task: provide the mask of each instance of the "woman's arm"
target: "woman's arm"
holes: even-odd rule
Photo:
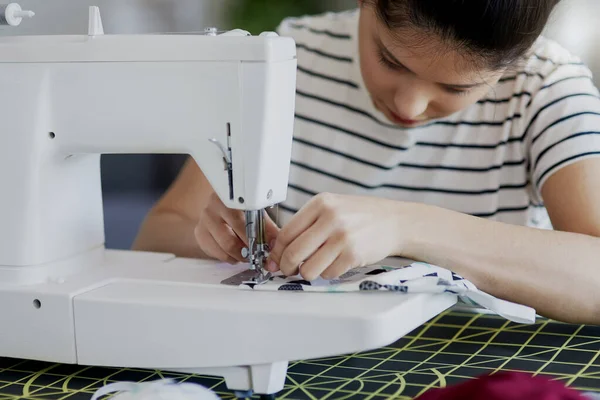
[[[567,322],[600,324],[600,220],[600,159],[590,159],[565,167],[549,178],[541,191],[555,230],[549,231],[500,223],[425,205],[411,205],[413,212],[410,218],[410,237],[400,250],[404,256],[452,269],[471,281],[482,290],[501,298],[534,307],[538,313],[547,317]]]
[[[482,290],[500,298],[533,307],[540,315],[567,322],[600,324],[600,215],[600,186],[596,177],[600,176],[600,158],[580,162],[563,168],[549,178],[543,188],[543,196],[555,227],[554,231],[507,224],[468,215],[424,204],[400,202],[380,198],[327,194],[316,195],[284,226],[277,238],[267,266],[270,271],[280,270],[287,276],[299,273],[308,281],[320,276],[326,279],[332,279],[341,275],[351,268],[375,263],[390,255],[396,255],[441,266],[457,272]]]
[[[195,237],[194,230],[199,221],[200,213],[212,192],[212,188],[194,161],[190,158],[185,163],[178,177],[168,190],[153,207],[147,215],[142,224],[132,247],[133,250],[172,253],[180,257],[207,258],[207,255],[202,252]]]

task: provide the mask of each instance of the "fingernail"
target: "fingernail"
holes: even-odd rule
[[[274,249],[275,245],[275,239],[274,239],[270,241],[269,246],[270,249]]]
[[[266,267],[268,271],[272,272],[276,272],[278,268],[277,265],[274,261],[270,260],[269,260]]]

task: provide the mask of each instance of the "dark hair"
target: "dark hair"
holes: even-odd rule
[[[376,12],[379,18],[390,31],[400,34],[402,29],[411,28],[427,35],[434,34],[445,43],[455,48],[467,50],[468,54],[484,64],[486,68],[495,69],[506,67],[522,57],[531,47],[542,32],[554,8],[561,0],[371,0],[370,2],[376,1]]]

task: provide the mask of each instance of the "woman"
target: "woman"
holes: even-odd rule
[[[281,229],[269,220],[268,235],[273,243],[268,269],[289,275],[299,273],[306,279],[337,277],[351,268],[377,262],[389,256],[400,256],[452,269],[492,295],[535,308],[542,315],[559,320],[584,323],[600,323],[600,183],[600,100],[589,69],[562,47],[540,35],[557,0],[361,0],[357,10],[284,20],[278,33],[295,38],[298,50],[298,79],[294,142],[288,200],[279,207]],[[136,241],[135,249],[172,252],[181,256],[207,257],[230,262],[240,261],[245,239],[242,213],[224,208],[195,164],[189,161],[174,184],[149,214]]]

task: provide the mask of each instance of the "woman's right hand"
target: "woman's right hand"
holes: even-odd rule
[[[239,262],[246,262],[247,260],[242,257],[242,249],[248,246],[248,241],[246,236],[244,211],[227,208],[216,194],[213,192],[201,211],[199,222],[196,226],[194,232],[196,240],[203,253],[214,259],[232,264]],[[265,231],[267,243],[273,242],[280,230],[265,212]]]

